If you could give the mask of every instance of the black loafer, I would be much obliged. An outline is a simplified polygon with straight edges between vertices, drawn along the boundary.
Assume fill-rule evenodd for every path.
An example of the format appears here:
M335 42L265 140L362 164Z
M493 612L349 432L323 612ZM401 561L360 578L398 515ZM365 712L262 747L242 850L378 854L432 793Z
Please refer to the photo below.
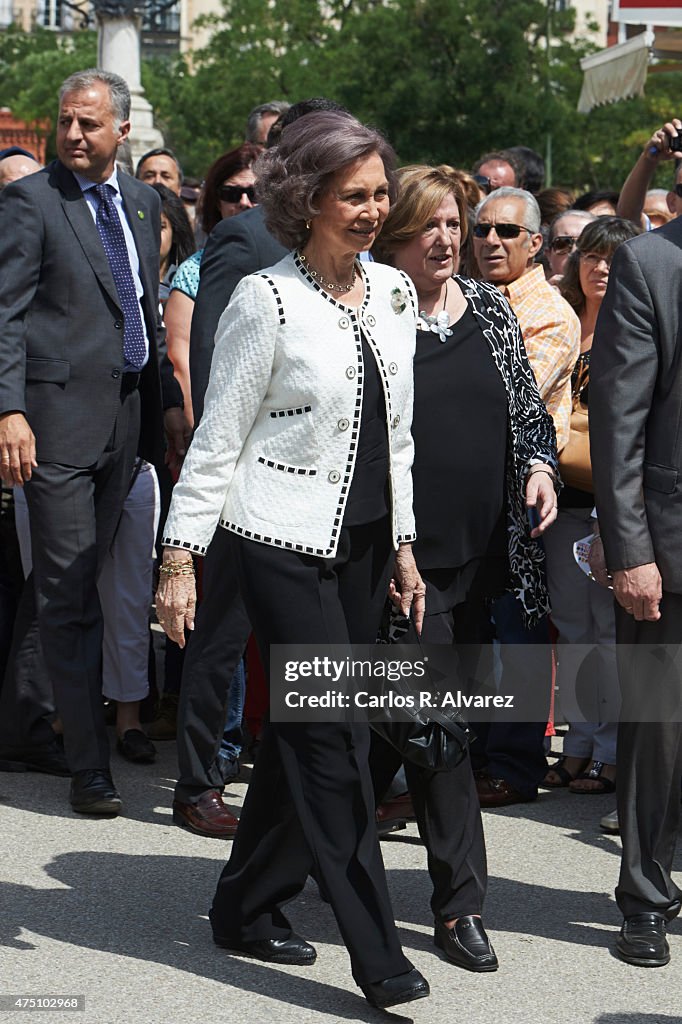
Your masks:
M617 950L621 959L630 964L645 967L665 966L670 960L670 953L666 935L666 918L662 913L641 913L625 918L617 942Z
M0 771L17 772L35 771L62 777L67 777L71 775L64 751L62 736L56 736L53 742L43 746L28 746L6 747L0 748Z
M153 763L156 757L156 748L150 739L140 729L128 729L117 741L117 751L127 760L134 763Z
M241 955L268 962L290 965L311 965L315 962L317 955L315 948L299 936L293 933L286 939L275 938L246 941L213 935L215 944L237 955Z
M429 984L423 976L417 969L413 968L408 972L374 983L361 986L367 1001L373 1006L384 1009L392 1006L426 997L430 994Z
M114 786L111 775L108 771L97 769L90 769L74 773L71 784L70 797L71 806L77 812L86 814L117 815L122 811L122 802L119 795Z
M436 921L434 936L435 945L440 948L451 962L467 970L477 972L491 972L497 970L499 965L497 957L483 926L480 917L470 915L458 918L453 928L449 928L441 921Z

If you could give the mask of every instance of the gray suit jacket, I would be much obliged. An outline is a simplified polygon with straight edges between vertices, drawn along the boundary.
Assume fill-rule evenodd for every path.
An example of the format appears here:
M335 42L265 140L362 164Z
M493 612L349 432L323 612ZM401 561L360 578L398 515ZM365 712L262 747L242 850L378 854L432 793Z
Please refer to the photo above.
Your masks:
M123 371L123 319L110 267L88 205L72 173L57 160L43 171L9 185L0 196L0 412L23 411L37 439L37 460L85 467L95 462L110 438L120 401L121 376ZM161 453L162 399L157 351L159 238L160 199L151 188L124 174L119 174L120 190L137 249L144 292L142 304L150 346L149 359L141 376L142 422L140 453L157 462ZM164 405L182 404L176 381L167 378Z
M207 242L200 266L200 285L193 313L190 343L190 371L193 410L196 427L203 411L205 393L209 378L217 324L237 285L243 277L275 264L288 252L270 233L265 226L262 208L257 207L243 213L221 221L213 230Z
M589 404L591 451L596 502L608 567L612 571L656 561L662 576L664 590L682 594L682 249L682 217L655 231L637 237L620 246L613 259L607 292L599 314L591 355Z

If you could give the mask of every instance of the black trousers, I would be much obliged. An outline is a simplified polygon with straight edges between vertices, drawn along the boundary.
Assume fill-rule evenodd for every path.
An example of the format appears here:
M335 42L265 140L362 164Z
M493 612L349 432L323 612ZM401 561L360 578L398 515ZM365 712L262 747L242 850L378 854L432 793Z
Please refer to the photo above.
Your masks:
M672 879L671 872L680 819L680 781L682 777L682 681L675 666L665 671L666 657L660 646L670 645L667 654L675 657L679 668L682 639L682 595L664 592L661 604L661 619L655 622L637 622L616 603L616 629L619 673L622 695L621 720L618 731L618 771L617 804L623 851L616 900L625 917L644 912L659 912L671 919L679 913L682 892ZM642 695L646 693L646 705L642 704ZM644 717L657 720L637 721Z
M223 777L215 761L226 719L230 682L246 645L251 629L240 591L231 535L224 529L218 528L206 554L204 565L203 598L197 614L195 629L191 634L186 649L179 702L177 743L179 776L175 789L175 798L183 802L195 802L206 790L223 788Z
M480 808L469 755L454 770L447 772L429 772L406 760L404 764L408 789L411 794L419 831L427 852L428 869L433 885L431 905L435 918L441 920L481 913L487 889L487 859ZM485 644L486 608L481 601L464 602L451 609L432 612L431 607L428 573L423 573L427 583L426 612L422 633L422 643L453 645L457 646L462 670L473 675L480 669L480 658L485 657L490 648ZM377 801L381 801L402 761L400 754L378 735L372 734L370 765Z
M7 673L0 697L0 747L47 744L55 737L50 725L56 709L63 723L65 750L71 772L109 766L109 750L102 700L102 618L96 583L102 560L112 541L128 489L138 443L140 423L140 397L137 390L121 398L121 406L108 445L95 464L85 468L44 462L38 465L25 489L30 519L33 570L24 587L17 616Z
M291 928L282 907L301 890L312 868L329 899L351 959L353 975L358 984L367 984L408 971L412 967L402 952L394 922L375 825L375 806L368 765L370 733L365 723L270 723L266 726L229 861L221 875L210 914L214 934L244 940L289 936ZM393 561L388 519L367 526L342 529L337 557L325 561L234 537L235 555L245 604L268 672L271 643L372 643L377 632Z

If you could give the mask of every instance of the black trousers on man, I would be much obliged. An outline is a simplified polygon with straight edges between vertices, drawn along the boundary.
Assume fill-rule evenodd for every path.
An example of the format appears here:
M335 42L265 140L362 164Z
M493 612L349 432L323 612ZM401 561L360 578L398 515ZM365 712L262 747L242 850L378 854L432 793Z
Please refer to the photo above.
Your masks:
M616 901L625 918L640 913L658 912L671 919L679 913L682 890L672 881L671 872L681 814L680 801L680 781L682 777L682 595L664 592L660 607L662 617L656 622L638 622L616 603L616 629L619 674L622 696L621 720L618 731L618 775L617 798L618 816L623 849Z
M139 438L140 420L140 396L136 389L128 392L124 383L119 411L109 442L94 465L83 467L41 462L25 487L30 520L33 570L24 587L15 625L12 649L0 700L0 748L5 751L18 746L45 746L55 739L50 723L56 712L62 720L66 758L72 772L88 769L109 769L109 748L102 701L102 646L103 624L96 583L103 559L112 541L129 486Z
M376 832L374 798L368 765L370 732L366 723L269 723L265 729L230 858L219 881L210 915L214 934L243 941L288 936L291 929L282 907L302 889L311 868L327 894L351 959L353 975L358 985L376 982L412 969L402 951L395 926ZM337 558L323 560L237 538L233 539L243 598L269 674L269 645L291 643L337 644L374 642L393 562L388 518L377 523L342 530Z

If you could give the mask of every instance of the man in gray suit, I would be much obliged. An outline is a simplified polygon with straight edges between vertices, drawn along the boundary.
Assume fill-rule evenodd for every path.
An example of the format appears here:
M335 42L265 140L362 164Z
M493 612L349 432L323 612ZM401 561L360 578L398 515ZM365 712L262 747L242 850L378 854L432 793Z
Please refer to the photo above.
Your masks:
M116 154L129 133L130 94L121 77L95 69L73 75L62 85L57 132L58 160L41 172L6 187L0 199L0 262L3 272L0 294L0 474L4 483L24 487L29 508L34 569L22 597L9 666L0 701L0 757L10 770L32 769L72 775L70 802L78 812L118 814L122 805L109 773L109 752L101 694L102 621L96 587L99 565L114 536L137 452L152 462L162 457L162 394L156 346L160 201L154 190L115 170ZM182 420L180 386L165 372L163 402L176 429ZM67 766L58 753L53 725L55 703L62 726Z
M680 816L680 780L682 776L682 685L675 660L682 637L682 276L682 219L676 219L658 230L627 241L615 253L607 291L598 320L591 357L589 406L593 478L604 558L600 567L600 544L590 559L601 581L607 584L606 569L611 574L615 598L619 670L623 700L618 737L618 815L624 850L616 899L625 920L616 947L626 963L649 967L666 965L670 958L665 925L679 913L682 892L670 876Z

